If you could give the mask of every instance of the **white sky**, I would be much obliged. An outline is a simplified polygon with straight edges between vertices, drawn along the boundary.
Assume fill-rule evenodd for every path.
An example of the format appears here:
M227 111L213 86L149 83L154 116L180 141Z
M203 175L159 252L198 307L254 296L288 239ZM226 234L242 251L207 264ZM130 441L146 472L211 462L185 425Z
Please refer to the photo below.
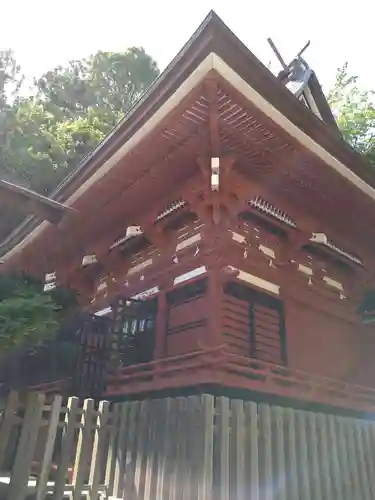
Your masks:
M212 8L266 66L272 60L272 68L275 72L280 69L266 40L268 36L272 37L287 62L294 56L307 40L311 39L311 45L305 54L306 60L315 71L324 87L329 87L334 80L336 69L348 60L351 74L359 75L361 87L375 89L375 67L372 51L374 45L372 32L375 16L375 0L359 0L345 4L344 0L262 0L258 1L240 0L191 0L187 2L168 0L145 0L141 1L123 0L66 0L58 2L51 0L5 0L1 5L0 49L12 48L25 73L30 77L73 59L84 57L99 50L120 51L130 46L143 46L157 61L162 70L191 35Z

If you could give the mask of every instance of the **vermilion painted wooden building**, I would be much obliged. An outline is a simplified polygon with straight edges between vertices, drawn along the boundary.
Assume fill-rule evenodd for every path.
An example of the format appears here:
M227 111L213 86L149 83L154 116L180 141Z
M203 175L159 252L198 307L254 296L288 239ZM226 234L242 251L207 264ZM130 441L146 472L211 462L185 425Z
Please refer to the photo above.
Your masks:
M228 388L364 410L375 410L374 327L362 324L357 309L362 296L372 285L375 268L375 174L362 158L343 141L315 76L301 59L277 79L212 12L168 67L123 120L57 191L56 199L75 209L56 226L32 218L8 245L2 257L4 269L15 268L41 276L53 272L52 281L79 290L83 309L98 318L87 323L81 338L80 375L82 392L90 393L97 382L106 397L126 397L175 389ZM302 70L304 84L296 82L296 67Z

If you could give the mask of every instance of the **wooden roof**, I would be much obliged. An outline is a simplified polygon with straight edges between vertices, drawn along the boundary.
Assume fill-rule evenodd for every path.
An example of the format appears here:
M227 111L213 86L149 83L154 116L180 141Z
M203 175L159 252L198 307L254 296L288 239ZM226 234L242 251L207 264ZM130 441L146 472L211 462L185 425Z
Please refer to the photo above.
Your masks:
M147 169L142 167L142 163L156 162L157 158L152 159L152 150L143 143L143 149L150 155L146 161L145 152L133 152L130 145L132 141L136 144L136 135L144 130L146 139L156 132L152 122L165 105L170 107L169 116L173 111L173 100L177 90L181 91L189 78L195 78L197 88L208 73L213 72L223 79L219 89L220 98L228 98L239 112L259 117L259 107L266 103L268 116L264 116L263 123L268 127L267 138L258 137L252 145L256 144L258 149L251 157L256 168L257 154L259 168L263 167L261 160L265 150L274 155L283 148L292 151L297 140L288 142L272 124L272 120L278 121L280 127L284 119L289 132L298 135L299 146L314 148L314 154L319 155L321 167L316 169L316 175L320 175L325 167L330 180L323 179L321 187L327 198L332 187L332 179L338 187L352 185L353 192L361 190L369 195L361 210L375 199L375 174L362 157L343 141L328 118L321 120L294 96L245 46L228 28L215 13L211 12L178 55L144 95L105 139L52 194L52 198L87 211L97 209L98 203L109 204L118 196L118 203L124 187L136 181ZM158 173L159 177L167 173L169 158L171 163L176 162L176 156L172 157L177 148L192 151L197 144L199 127L207 122L207 115L204 110L206 103L199 90L192 88L185 96L184 104L176 101L175 106L180 106L180 118L169 118L172 124L168 129L158 129L162 136L154 145L153 152L165 166ZM37 228L39 221L30 217L1 247L0 252L6 259L14 255L8 252L16 245L25 249L25 244L38 237L44 227ZM232 120L231 125L226 120L220 139L232 149L249 149L245 142L234 138L229 126L237 126ZM179 182L186 178L191 158L186 157L186 165L181 165L180 171L173 171L170 181ZM128 145L128 155L139 155L137 165L125 167L121 154ZM249 98L242 95L239 89L243 82L250 88L253 102L249 109ZM318 82L314 81L315 94L325 108ZM129 195L129 205L135 206L139 193L135 191ZM235 91L225 81L229 72L232 80L231 84L238 87ZM311 169L305 159L305 171L311 174ZM150 191L149 202L158 195ZM180 139L178 128L185 127ZM194 109L183 113L190 104ZM118 175L121 166L121 185ZM98 184L102 184L102 191L98 191ZM202 144L198 150L204 151ZM78 226L73 221L70 226ZM302 199L304 194L302 185Z

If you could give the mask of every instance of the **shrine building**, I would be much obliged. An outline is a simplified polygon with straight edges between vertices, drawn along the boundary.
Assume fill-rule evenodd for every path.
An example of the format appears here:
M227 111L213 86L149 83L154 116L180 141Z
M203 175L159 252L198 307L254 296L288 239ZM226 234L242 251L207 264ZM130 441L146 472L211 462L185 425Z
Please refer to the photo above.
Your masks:
M231 391L365 411L375 411L374 327L357 312L364 294L374 286L375 260L375 171L342 138L316 76L301 56L275 77L215 14L211 12L173 61L108 136L59 187L52 198L66 208L62 220L44 221L32 215L1 246L2 270L20 270L45 280L45 290L61 285L79 291L80 307L90 318L80 330L80 349L76 374L42 387L60 391L78 377L81 394L121 399L178 392Z

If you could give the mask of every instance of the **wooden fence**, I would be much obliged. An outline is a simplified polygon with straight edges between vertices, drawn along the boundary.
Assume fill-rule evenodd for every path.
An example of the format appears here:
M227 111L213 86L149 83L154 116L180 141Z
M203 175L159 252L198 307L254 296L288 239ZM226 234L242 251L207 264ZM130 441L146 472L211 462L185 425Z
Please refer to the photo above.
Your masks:
M119 498L134 500L366 500L375 499L375 422L254 403L207 395L111 404L103 400L97 406L92 399L85 400L81 408L78 398L70 398L66 407L58 395L48 402L43 394L29 394L26 405L21 405L17 394L12 393L2 417L0 432L0 459L1 479L0 498L7 500L62 498L82 499ZM4 472L8 461L10 473Z

